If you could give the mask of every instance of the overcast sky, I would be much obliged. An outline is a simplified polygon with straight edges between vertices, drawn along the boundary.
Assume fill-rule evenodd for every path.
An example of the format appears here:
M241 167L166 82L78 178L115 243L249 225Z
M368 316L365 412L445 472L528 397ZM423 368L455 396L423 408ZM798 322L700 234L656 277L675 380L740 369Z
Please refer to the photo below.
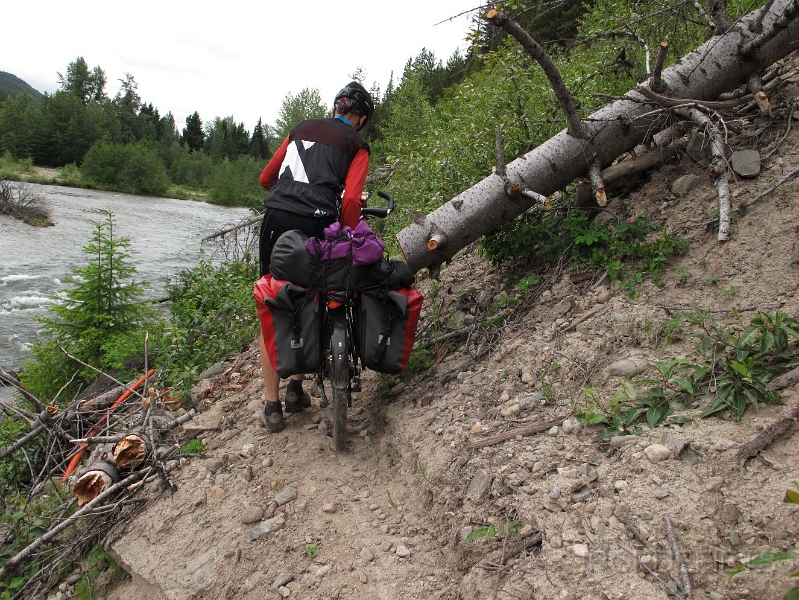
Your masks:
M367 89L376 81L384 91L393 70L396 85L407 60L426 48L444 62L456 51L466 49L466 37L472 17L479 13L480 0L408 0L341 3L317 0L189 2L181 0L143 0L121 3L94 0L25 2L4 1L0 70L16 75L41 92L54 93L58 88L57 73L66 74L67 65L82 55L90 68L100 66L107 76L106 94L114 98L126 73L133 75L143 102L153 103L162 116L171 110L180 131L185 125L185 118L196 110L204 123L229 115L251 132L260 117L265 124L274 124L285 96L316 87L328 107L336 93L360 66L364 71Z

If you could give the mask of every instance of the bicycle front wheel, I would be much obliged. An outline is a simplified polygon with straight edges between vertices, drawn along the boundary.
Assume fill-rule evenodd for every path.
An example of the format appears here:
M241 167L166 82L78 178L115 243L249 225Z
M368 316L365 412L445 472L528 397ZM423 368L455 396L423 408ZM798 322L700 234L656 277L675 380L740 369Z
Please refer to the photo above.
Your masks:
M346 316L344 311L332 311L331 316L332 331L331 336L331 349L332 415L333 444L335 451L341 451L346 448L347 426L347 410L351 393L349 371L349 352L346 322Z

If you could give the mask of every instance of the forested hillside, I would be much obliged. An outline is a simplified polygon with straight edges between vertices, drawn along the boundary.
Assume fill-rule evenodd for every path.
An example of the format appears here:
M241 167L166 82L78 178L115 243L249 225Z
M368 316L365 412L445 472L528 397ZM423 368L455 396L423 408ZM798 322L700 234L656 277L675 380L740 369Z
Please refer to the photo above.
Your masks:
M39 102L24 93L9 97L0 103L0 152L47 167L76 166L85 184L158 195L173 187L207 190L212 202L258 206L262 195L256 176L287 129L303 118L328 113L330 99L320 97L309 75L308 88L296 94L288 93L279 114L271 116L270 122L240 123L233 116L192 114L184 123L176 123L168 107L156 107L138 94L134 73L115 90L110 89L101 65L90 65L80 56L63 70L58 91ZM424 49L408 60L402 73L389 82L362 81L379 100L374 120L364 133L372 146L373 190L385 188L397 198L402 215L391 224L398 229L409 222L417 208L428 212L486 175L496 162L495 131L501 129L503 154L507 161L542 143L566 125L550 86L540 67L504 32L481 18L485 12L477 8L468 51L441 58ZM528 0L502 3L498 7L544 45L559 69L580 114L584 116L645 78L652 68L652 54L662 40L669 43L666 67L708 37L715 27L694 4L675 0L663 5L598 1L589 5L572 2L544 5ZM729 9L729 21L753 9L757 3Z
M39 100L44 96L24 81L14 75L6 72L0 71L0 101L4 100L10 96L15 94L24 93L28 94Z

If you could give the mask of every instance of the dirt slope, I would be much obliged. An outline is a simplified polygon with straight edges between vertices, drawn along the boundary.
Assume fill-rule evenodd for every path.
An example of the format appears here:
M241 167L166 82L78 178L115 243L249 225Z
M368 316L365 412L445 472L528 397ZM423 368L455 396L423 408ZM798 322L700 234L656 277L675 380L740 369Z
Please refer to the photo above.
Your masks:
M207 383L194 433L208 444L202 455L187 461L171 475L177 490L152 494L135 518L117 529L107 545L133 579L107 588L104 598L222 599L299 598L527 598L656 599L687 594L666 522L669 517L695 599L781 598L790 588L791 563L779 563L724 580L729 567L762 551L798 551L799 511L782 502L786 489L799 479L795 428L745 465L735 459L736 450L799 400L795 386L780 392L785 405L750 410L742 421L698 417L708 398L687 413L694 418L691 426L648 429L639 437L597 443L596 432L571 419L571 397L580 399L583 385L610 397L620 388L619 360L650 361L693 356L691 337L669 343L660 326L680 310L701 306L723 321L735 305L746 321L757 310L799 315L796 241L799 228L799 193L791 182L734 217L732 241L719 247L710 220L717 198L701 164L686 156L654 173L646 186L607 207L618 220L642 215L690 241L687 253L671 263L661 284L643 283L635 300L602 284L598 275L573 284L566 269L551 273L529 298L518 301L501 326L486 334L477 330L425 374L403 383L368 372L351 414L352 435L348 452L335 455L325 428L331 409L314 408L289 418L285 432L268 436L254 417L262 399L256 349L233 358ZM437 317L463 325L490 315L523 275L494 268L472 251L463 253L442 271L441 283L418 282L426 297L424 329ZM789 120L783 109L771 121L751 115L729 122L732 149L761 149L760 176L731 181L735 206L769 188L799 165L795 126L783 140ZM695 187L679 198L670 188L681 176L698 174ZM531 434L524 427L557 419L558 427ZM500 433L519 430L506 441L476 447ZM789 102L796 87L785 89L780 101ZM569 330L567 325L588 314L593 315Z

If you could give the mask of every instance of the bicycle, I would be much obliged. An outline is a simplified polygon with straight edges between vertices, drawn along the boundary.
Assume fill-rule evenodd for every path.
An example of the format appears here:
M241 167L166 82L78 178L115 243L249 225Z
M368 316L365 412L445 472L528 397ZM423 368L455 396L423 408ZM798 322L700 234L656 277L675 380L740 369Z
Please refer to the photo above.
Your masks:
M330 290L324 292L320 302L323 308L323 326L322 333L323 367L316 380L321 394L321 408L326 407L329 403L324 386L324 374L327 373L331 383L332 405L332 432L334 451L342 451L346 448L347 428L347 413L352 401L352 392L360 392L360 376L359 355L356 341L354 306L360 292L356 289ZM394 199L388 194L381 191L377 194L388 202L386 208L364 208L361 212L362 219L377 218L386 218L394 209Z

